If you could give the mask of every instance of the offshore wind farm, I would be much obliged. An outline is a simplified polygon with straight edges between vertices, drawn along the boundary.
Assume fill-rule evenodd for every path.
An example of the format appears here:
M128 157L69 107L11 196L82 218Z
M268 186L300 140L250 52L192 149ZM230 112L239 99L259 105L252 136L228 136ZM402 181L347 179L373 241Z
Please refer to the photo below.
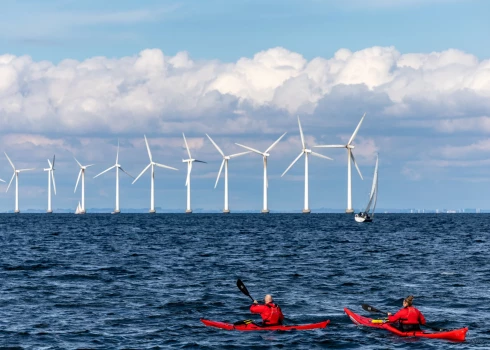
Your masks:
M229 205L228 170L229 160L252 153L260 154L263 159L263 206L260 212L267 215L270 211L268 205L268 190L269 182L267 170L267 159L270 155L270 151L279 143L287 133L286 131L263 152L248 146L239 143L235 144L248 151L226 155L211 137L206 133L208 139L222 157L222 161L217 176L214 188L216 188L224 168L224 199L223 214L231 213ZM155 162L146 135L143 135L149 162L136 178L123 169L119 161L120 145L118 139L117 144L115 164L104 170L93 177L95 179L115 168L115 205L112 214L120 214L120 182L119 171L134 179L131 184L135 184L146 171L150 169L150 200L149 213L156 213L155 204L155 167L178 171L177 168ZM309 180L308 159L309 155L329 160L334 160L325 155L313 151L307 147L299 115L297 118L302 149L300 153L280 176L284 176L301 157L305 156L304 189L304 205L302 212L306 214L310 214L309 201ZM354 163L362 179L361 173L351 150L355 147L352 143L357 134L366 114L364 113L354 132L346 145L316 145L312 147L335 148L348 148L347 201L346 213L353 213L352 204L352 187L350 161ZM182 159L182 162L187 164L185 185L187 189L185 213L192 214L191 203L191 174L193 162L206 163L205 161L193 159L184 132L183 141L189 159ZM81 178L81 199L74 210L75 214L83 214L87 213L85 205L85 173L86 169L97 164L82 165L74 156L76 162L80 168L76 182L74 192L76 191ZM53 214L52 203L52 189L56 196L56 186L54 174L55 155L52 160L47 160L49 167L43 170L48 173L48 200L46 213ZM18 177L20 172L34 170L34 168L26 169L16 169L14 165L6 153L4 154L14 170L7 192L15 176L16 184L14 213L20 213L19 204L19 196Z

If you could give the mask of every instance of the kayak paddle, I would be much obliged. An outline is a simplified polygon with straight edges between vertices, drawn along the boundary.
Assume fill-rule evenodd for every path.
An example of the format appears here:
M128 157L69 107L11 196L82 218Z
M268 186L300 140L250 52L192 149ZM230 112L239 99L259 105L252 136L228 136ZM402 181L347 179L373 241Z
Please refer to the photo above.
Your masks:
M377 309L367 304L363 304L361 305L363 309L370 312L386 314L387 315L388 313L384 311ZM428 325L422 325L421 323L421 326L424 326L431 329L435 331L448 331L447 329L432 327ZM380 322L376 322L374 323L378 323Z
M243 282L239 279L237 281L237 286L243 294L249 297L253 302L254 300L248 291L246 287Z

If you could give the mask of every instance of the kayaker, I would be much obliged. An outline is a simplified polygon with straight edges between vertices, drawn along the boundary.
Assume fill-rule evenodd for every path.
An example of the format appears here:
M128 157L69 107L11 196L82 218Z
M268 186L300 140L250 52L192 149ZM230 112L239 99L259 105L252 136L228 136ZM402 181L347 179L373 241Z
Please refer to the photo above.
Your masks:
M425 325L426 321L424 316L419 310L412 306L414 297L411 295L403 300L403 308L394 315L388 312L388 318L390 323L398 323L398 328L402 331L406 332L415 331L420 331L420 324Z
M282 325L283 319L284 321L284 316L279 306L273 303L272 295L267 294L264 299L265 305L259 305L257 300L254 300L252 306L251 304L250 311L253 313L260 314L263 320L262 325L266 326L277 325Z

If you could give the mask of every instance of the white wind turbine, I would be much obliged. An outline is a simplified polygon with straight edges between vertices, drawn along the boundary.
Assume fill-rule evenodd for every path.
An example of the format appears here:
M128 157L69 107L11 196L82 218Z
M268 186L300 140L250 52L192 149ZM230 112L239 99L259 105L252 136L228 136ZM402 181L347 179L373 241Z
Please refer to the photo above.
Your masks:
M80 169L74 191L75 194L77 187L81 177L82 181L81 186L81 210L80 214L84 214L86 213L85 206L85 170L89 167L93 166L95 164L91 164L83 166L74 156L75 161L76 161L80 168Z
M123 171L125 173L129 176L133 178L135 178L134 177L125 171L118 162L119 146L119 140L118 142L116 160L115 165L112 166L95 176L93 177L95 178L109 171L114 168L116 168L116 195L115 210L111 213L114 214L118 214L120 213L119 200L119 170Z
M267 190L268 186L267 167L267 159L270 154L268 153L286 134L286 132L278 138L270 147L263 152L261 152L257 150L247 146L241 144L235 143L239 146L244 148L261 155L263 156L264 173L263 186L263 208L261 212L264 213L269 213L268 205Z
M352 188L351 161L353 162L362 180L363 177L354 157L353 150L355 147L352 143L359 130L364 118L366 114L365 112L361 119L354 132L349 140L346 145L319 145L314 147L331 148L346 148L348 157L347 164L347 206L346 213L353 213L354 211L352 207Z
M298 156L289 166L284 172L281 177L285 175L290 168L298 161L301 156L305 155L305 185L304 202L304 206L303 213L309 213L312 211L309 209L308 196L308 155L311 154L311 155L330 160L333 159L324 155L314 152L311 150L306 148L306 146L302 129L299 116L298 117L298 122L300 133L302 145L302 151Z
M191 186L190 177L192 168L192 164L193 162L206 163L206 162L195 159L192 158L184 133L183 132L183 136L188 155L189 155L189 159L181 160L186 163L187 163L187 171L186 184L185 184L187 188L187 202L186 213L192 213L190 195L190 190Z
M48 171L48 206L47 213L52 213L51 198L51 183L52 181L55 196L56 194L56 190L54 174L55 167L54 169L55 160L55 156L53 156L53 162L51 163L49 159L47 160L49 165L49 168L45 168L44 171Z
M14 172L7 188L6 192L8 192L8 190L15 176L16 181L16 185L15 202L15 213L20 213L18 199L18 181L19 173L23 171L27 171L34 170L34 168L26 169L16 169L14 165L6 153L7 152L4 152L6 156L14 171Z
M224 206L223 213L227 214L230 213L229 207L228 204L228 161L232 158L236 157L250 153L250 151L235 154L227 156L226 157L224 153L223 152L217 145L207 133L206 135L210 140L221 155L222 155L223 159L217 178L215 185L215 189L217 185L224 165L225 169L225 181L224 202Z
M168 166L157 163L152 160L152 155L145 134L144 137L149 157L150 161L150 162L142 171L136 178L132 183L133 185L143 174L143 173L151 167L151 193L150 208L149 213L154 213L156 212L154 206L154 166L156 166L173 170L178 170L178 169Z

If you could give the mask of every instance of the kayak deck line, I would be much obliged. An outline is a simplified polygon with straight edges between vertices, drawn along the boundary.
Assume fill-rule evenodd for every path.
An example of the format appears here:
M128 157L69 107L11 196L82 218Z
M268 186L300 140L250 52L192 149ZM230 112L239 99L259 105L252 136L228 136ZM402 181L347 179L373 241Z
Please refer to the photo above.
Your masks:
M236 325L231 323L222 322L209 320L200 318L201 322L206 326L211 327L228 330L247 331L282 331L305 330L309 330L325 328L330 322L330 320L310 324L294 325L287 325L265 326L260 325L255 323L241 324Z
M383 329L402 337L418 337L423 338L442 339L459 342L465 341L466 334L468 331L468 327L447 331L436 332L416 331L403 332L393 326L388 322L373 322L372 323L373 319L359 315L348 309L344 307L344 312L347 314L354 324L361 326Z

